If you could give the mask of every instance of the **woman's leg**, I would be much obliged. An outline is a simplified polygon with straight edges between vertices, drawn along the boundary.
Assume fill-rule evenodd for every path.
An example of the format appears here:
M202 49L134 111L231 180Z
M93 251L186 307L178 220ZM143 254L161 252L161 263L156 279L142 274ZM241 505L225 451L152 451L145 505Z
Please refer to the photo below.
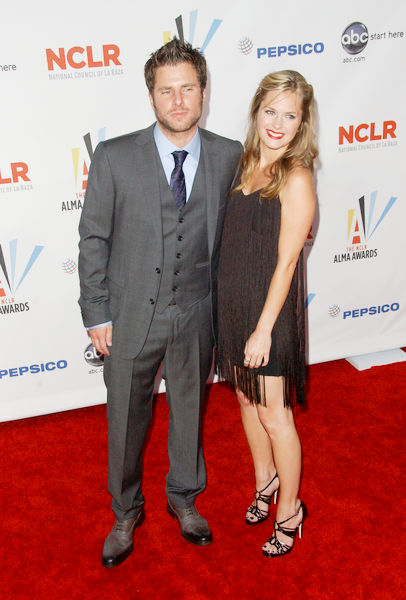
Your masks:
M251 404L241 390L237 389L236 391L240 406L242 422L252 456L254 465L256 485L256 490L263 490L270 482L276 474L276 470L273 458L271 442L270 438L260 421L258 415L257 406ZM276 478L271 485L263 492L267 495L272 495L279 485L278 478ZM266 513L269 509L269 505L259 500L258 508ZM247 519L254 524L259 519L251 512L247 512Z
M276 519L277 523L283 521L296 513L300 504L298 497L301 469L301 447L294 421L294 417L291 409L285 407L283 395L284 381L283 377L265 377L265 384L266 406L258 405L258 415L260 422L270 439L274 461L278 474L280 485L279 498ZM297 515L286 523L286 527L295 528L301 521L303 517L301 509ZM292 540L278 531L277 538L285 544L292 545ZM274 552L276 548L267 542L264 547L268 551Z

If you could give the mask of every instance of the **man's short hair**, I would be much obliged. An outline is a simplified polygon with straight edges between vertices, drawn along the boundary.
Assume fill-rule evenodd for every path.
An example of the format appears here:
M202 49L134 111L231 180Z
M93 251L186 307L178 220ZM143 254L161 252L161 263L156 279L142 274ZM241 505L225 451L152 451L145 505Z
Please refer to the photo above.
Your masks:
M172 66L186 62L193 65L197 74L201 89L205 89L207 82L207 67L205 58L198 49L194 49L188 42L182 42L175 36L172 40L154 52L145 64L144 70L144 74L147 87L150 93L154 92L155 76L157 68L168 65Z

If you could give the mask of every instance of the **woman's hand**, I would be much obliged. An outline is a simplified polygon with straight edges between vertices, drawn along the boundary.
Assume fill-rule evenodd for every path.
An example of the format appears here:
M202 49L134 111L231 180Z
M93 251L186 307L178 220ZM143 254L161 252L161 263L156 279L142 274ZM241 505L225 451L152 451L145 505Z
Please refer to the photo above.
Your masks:
M265 366L269 363L269 358L272 341L272 337L269 331L261 330L256 329L247 340L244 351L244 366L251 368L257 368L261 366Z

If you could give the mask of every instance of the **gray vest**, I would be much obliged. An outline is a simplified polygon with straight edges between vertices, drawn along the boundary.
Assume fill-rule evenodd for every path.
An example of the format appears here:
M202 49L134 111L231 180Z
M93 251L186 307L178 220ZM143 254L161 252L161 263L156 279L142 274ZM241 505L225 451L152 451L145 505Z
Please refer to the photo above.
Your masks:
M158 170L161 204L164 250L164 256L163 269L156 307L156 312L162 312L173 300L183 312L193 303L204 298L210 291L210 270L208 245L206 187L205 183L203 154L201 152L198 167L190 196L183 210L179 211L175 203L174 198L166 178L158 155L157 160L160 166Z

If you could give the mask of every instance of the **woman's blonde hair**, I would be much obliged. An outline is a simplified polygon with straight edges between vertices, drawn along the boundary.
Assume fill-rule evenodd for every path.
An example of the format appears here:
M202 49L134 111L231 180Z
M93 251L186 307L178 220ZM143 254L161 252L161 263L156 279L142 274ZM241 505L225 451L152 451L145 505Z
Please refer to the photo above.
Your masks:
M272 198L279 193L285 182L289 171L298 166L303 166L313 171L313 162L318 154L315 132L315 107L312 87L299 72L291 70L284 70L266 75L260 83L251 103L249 118L249 128L244 147L244 152L240 162L241 182L233 191L239 190L249 182L252 176L254 169L260 158L260 140L257 130L257 116L261 103L268 92L273 92L278 95L284 92L295 92L299 94L302 102L302 121L294 138L290 143L282 157L271 166L269 174L271 181L261 192L262 197Z

